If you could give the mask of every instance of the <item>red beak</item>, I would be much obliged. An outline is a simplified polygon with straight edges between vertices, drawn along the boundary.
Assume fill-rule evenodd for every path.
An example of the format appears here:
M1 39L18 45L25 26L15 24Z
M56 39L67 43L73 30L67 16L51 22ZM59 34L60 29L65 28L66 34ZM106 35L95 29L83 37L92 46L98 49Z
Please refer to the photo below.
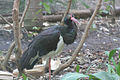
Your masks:
M78 20L71 16L71 20L75 22L76 23L80 24L80 22Z

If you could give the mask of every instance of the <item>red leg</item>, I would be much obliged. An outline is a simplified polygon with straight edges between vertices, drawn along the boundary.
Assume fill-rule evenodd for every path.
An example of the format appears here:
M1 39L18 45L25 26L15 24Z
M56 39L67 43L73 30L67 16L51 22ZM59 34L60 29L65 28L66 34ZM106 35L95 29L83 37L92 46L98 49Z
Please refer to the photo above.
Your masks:
M49 56L49 80L51 80L51 58Z

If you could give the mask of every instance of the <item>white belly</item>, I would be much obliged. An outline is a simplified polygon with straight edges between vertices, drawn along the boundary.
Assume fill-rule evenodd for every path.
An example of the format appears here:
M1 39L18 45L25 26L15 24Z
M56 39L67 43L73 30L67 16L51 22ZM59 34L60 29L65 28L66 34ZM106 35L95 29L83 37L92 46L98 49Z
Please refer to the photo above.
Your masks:
M58 53L62 53L61 52L64 47L64 43L63 38L61 35L59 38L59 41L57 45L57 49L54 51L49 52L49 53L41 58L46 59L50 57L53 58L54 56L60 54ZM49 46L49 45L48 44L48 46Z

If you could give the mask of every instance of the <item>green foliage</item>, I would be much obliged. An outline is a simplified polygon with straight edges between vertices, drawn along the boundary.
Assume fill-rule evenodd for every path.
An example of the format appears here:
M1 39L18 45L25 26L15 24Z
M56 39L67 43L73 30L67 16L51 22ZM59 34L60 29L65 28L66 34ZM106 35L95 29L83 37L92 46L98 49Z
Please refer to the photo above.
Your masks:
M120 77L120 62L119 62L116 68L116 72Z
M98 12L108 14L110 13L110 9L114 7L113 6L112 4L114 3L114 0L104 0L104 2L110 3L107 5L105 10L101 10Z
M120 51L119 53L119 60L120 58Z
M60 80L75 80L89 78L89 80L120 80L120 52L119 53L119 63L117 64L116 64L114 59L113 56L117 51L120 51L120 49L120 48L116 48L116 49L109 51L105 51L105 54L108 55L109 59L109 63L112 61L113 65L106 63L108 64L106 64L108 69L108 70L106 73L105 71L99 72L92 74L87 75L79 73L78 74L79 66L78 64L76 67L76 72L72 73L71 72L64 75ZM91 66L90 65L87 71L87 73L90 68L93 64L91 64Z
M95 64L91 64L87 69L85 74L87 74L90 69L92 65L93 65Z
M120 77L116 74L111 73L103 71L104 72L100 72L92 74L93 78L91 79L95 80L119 80ZM91 76L90 74L89 76ZM96 79L94 79L94 78L95 78Z
M82 79L89 78L89 80L119 80L120 77L116 74L103 71L104 72L98 72L93 74L87 75L74 72L72 73L70 72L64 75L60 80L75 80Z
M100 79L93 75L89 75L89 80L100 80Z
M93 23L90 29L92 31L96 31L97 29L97 28L95 23Z
M109 14L109 10L105 10L107 9L103 10L99 10L99 13L102 14L102 13Z
M38 14L43 10L40 9L35 13Z
M110 0L104 0L104 2L108 2Z
M24 9L25 5L25 0L20 0L20 11L21 13Z
M120 48L116 48L116 49L109 51L111 52L107 51L105 52L108 56L109 57L109 61L112 61L113 65L114 65L115 69L114 68L110 66L110 65L109 63L108 69L110 69L109 72L113 73L113 72L118 75L120 76L120 57L119 57L119 61L117 65L116 62L113 58L113 56L118 50L119 52L120 50ZM120 51L119 53L120 56Z
M0 54L2 54L2 51L0 49Z
M51 13L50 5L45 2L42 2L42 0L39 4L39 5L43 5L43 6L46 12L47 11L49 13ZM41 10L41 8L38 12L37 10L37 13L42 11ZM48 1L51 2L52 2L52 0Z
M22 76L24 80L28 80L28 77L24 74L22 72Z
M72 9L76 9L77 8L76 4L77 0L72 0L72 4L71 7Z
M72 73L70 72L66 74L59 80L76 80L80 78L81 79L82 79L90 76L82 74L76 72Z
M32 29L35 30L39 30L41 28L39 27L34 26Z
M76 72L79 72L80 67L77 63L76 68Z
M89 6L82 0L80 0L81 4L87 8L87 9L91 7Z
M43 5L45 9L48 13L51 13L50 7L47 3L43 3Z
M108 72L111 73L115 73L114 68L113 69L112 65L108 64L106 64L108 69Z
M110 51L109 56L109 62L115 53L116 53L117 49L113 49L115 50Z
M3 54L3 53L0 49L0 56L4 55Z

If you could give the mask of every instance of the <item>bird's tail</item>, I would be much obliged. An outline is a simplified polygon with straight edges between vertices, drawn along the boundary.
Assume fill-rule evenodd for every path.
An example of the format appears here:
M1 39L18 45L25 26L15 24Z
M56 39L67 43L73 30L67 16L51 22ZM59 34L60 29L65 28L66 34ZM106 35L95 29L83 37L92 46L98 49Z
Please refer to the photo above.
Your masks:
M36 56L37 52L36 54L33 49L32 51L29 49L27 49L23 54L21 58L20 59L20 63L21 67L20 65L22 72L24 68L28 69L32 69L37 62L38 62L38 58ZM36 57L36 58L35 59L35 57Z

